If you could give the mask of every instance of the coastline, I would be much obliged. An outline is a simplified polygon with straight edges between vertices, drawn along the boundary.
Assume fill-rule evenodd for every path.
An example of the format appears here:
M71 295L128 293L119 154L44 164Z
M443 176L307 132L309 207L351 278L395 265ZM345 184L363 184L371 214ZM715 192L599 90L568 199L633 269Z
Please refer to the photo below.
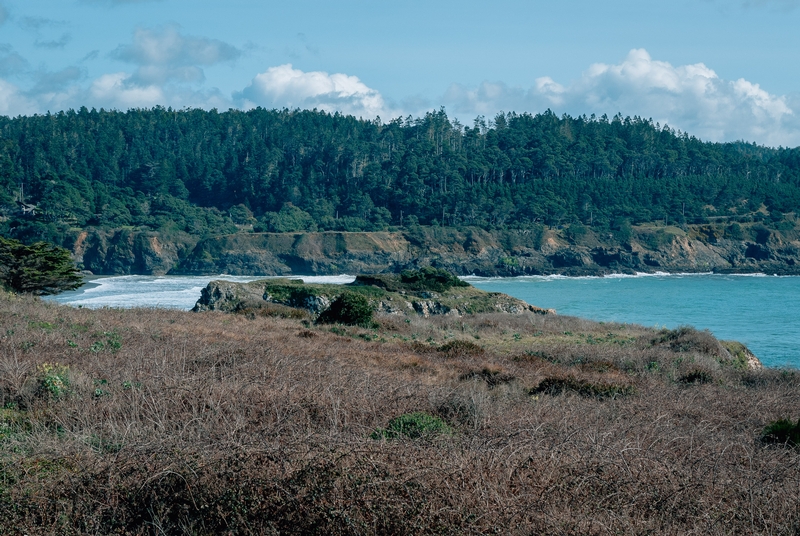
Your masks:
M510 278L487 278L467 276L461 278L478 288L505 293L536 306L555 309L559 315L575 316L596 321L619 322L673 328L689 324L701 329L709 329L722 339L741 340L769 367L800 367L794 350L800 343L793 334L797 331L781 306L788 300L800 299L800 280L792 276L773 276L764 274L664 273L654 274L568 277L560 275L546 276L521 276ZM211 276L141 276L145 279L161 282L155 285L127 287L132 276L104 276L92 278L94 287L97 280L109 280L106 293L93 292L91 302L81 295L74 296L84 307L164 307L188 310L194 306L207 282L216 279L237 281L263 279L259 276L243 277L215 274ZM335 278L297 275L293 277L309 282L334 282ZM62 295L52 301L68 302L71 298ZM154 297L153 302L142 302L142 295ZM737 289L744 289L745 295L737 301ZM350 282L355 276L343 277L338 282ZM116 284L122 296L113 296Z

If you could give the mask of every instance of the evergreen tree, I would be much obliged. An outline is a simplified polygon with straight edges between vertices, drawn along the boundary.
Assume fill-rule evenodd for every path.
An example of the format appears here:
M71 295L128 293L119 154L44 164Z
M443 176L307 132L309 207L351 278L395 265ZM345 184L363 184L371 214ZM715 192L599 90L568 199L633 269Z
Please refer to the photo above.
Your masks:
M40 295L55 294L60 292L77 288L83 283L82 277L72 261L69 253L66 249L43 242L38 242L27 246L16 240L0 237L0 281L6 288L15 292Z

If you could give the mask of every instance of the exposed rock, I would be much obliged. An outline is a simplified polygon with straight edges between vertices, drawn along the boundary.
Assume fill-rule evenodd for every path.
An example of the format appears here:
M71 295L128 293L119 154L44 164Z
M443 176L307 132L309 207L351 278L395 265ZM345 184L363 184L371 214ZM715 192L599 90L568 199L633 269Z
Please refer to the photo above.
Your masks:
M486 292L470 286L454 288L445 292L407 291L394 292L372 286L360 285L305 284L301 281L290 281L286 279L275 279L240 283L218 280L210 282L202 291L193 311L217 310L227 312L247 311L260 308L266 303L304 309L315 316L328 309L335 298L346 290L365 294L377 313L391 315L420 315L424 317L447 314L460 316L474 313L497 312L512 314L522 314L528 312L539 314L556 314L553 310L536 307L504 294Z
M166 238L158 233L126 230L80 232L70 243L76 260L94 274L204 274L227 273L234 275L328 275L346 273L397 273L405 269L433 266L461 275L506 276L559 274L571 276L645 272L692 272L800 274L800 240L774 231L758 240L735 241L704 228L667 233L660 228L643 231L625 243L616 242L610 234L602 240L595 236L579 244L570 243L557 231L547 231L542 239L524 231L500 231L492 233L478 229L465 230L429 228L423 231L360 233L329 232L313 233L242 233L205 239L195 244L190 236L180 234Z
M221 280L216 280L210 282L201 292L201 296L191 311L197 312L202 311L217 310L225 312L235 312L244 308L250 304L256 304L263 299L263 285L248 283L239 283Z

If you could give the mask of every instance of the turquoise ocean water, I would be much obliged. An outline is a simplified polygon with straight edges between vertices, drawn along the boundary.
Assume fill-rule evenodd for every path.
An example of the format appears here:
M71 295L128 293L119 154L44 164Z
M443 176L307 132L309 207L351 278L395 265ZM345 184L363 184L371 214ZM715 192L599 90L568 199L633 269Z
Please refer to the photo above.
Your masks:
M470 283L484 290L503 292L537 306L556 309L558 313L601 321L610 321L673 328L684 324L712 331L718 338L737 340L745 344L768 366L790 366L800 369L800 277L782 277L759 275L725 275L705 274L665 275L653 275L571 278L554 276L486 279L482 278L466 278Z
M560 314L584 317L600 321L613 321L674 328L683 324L710 330L720 339L733 339L743 342L768 366L790 366L800 369L800 277L780 277L760 275L714 275L710 274L670 275L658 275L570 278L556 276L507 278L465 278L472 284L485 290L503 292L537 306L555 309ZM172 276L122 276L99 278L78 290L48 298L58 302L87 307L131 307L136 306L190 309L199 297L201 289L213 278L247 282L257 277L208 276L202 277ZM343 275L328 277L302 277L309 282L347 283L353 280L352 276Z

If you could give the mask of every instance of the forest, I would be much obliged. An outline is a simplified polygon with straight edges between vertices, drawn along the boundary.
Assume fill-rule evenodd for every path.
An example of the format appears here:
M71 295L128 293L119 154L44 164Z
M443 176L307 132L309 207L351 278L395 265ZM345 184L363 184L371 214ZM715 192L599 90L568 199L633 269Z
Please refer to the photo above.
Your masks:
M313 230L372 231L421 225L470 226L491 230L579 224L600 230L649 221L672 224L762 220L769 225L793 216L800 206L800 148L770 148L744 142L710 143L639 117L558 116L550 111L538 114L501 113L490 120L479 116L471 127L450 119L443 109L418 118L400 118L387 122L308 110L212 110L155 108L121 111L85 109L15 118L0 117L0 232L28 243L38 240L60 241L66 230L78 228L136 228L182 232L202 236L246 230L279 232Z

